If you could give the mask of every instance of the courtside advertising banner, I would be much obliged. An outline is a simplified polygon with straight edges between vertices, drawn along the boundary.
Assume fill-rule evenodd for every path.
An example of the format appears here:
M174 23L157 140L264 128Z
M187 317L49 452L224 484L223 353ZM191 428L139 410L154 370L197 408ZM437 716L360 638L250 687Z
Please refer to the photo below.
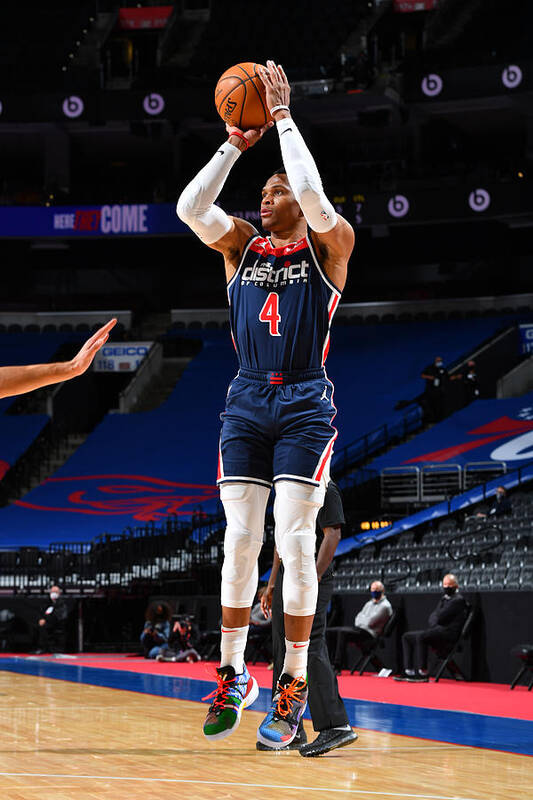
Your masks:
M110 342L103 346L99 351L93 362L93 369L97 372L134 372L138 367L148 353L154 342L146 341L143 342Z

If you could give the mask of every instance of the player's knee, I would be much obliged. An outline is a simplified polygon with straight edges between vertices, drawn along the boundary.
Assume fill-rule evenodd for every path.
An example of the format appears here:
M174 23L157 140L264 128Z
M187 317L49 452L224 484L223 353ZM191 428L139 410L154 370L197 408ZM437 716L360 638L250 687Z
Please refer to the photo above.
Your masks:
M257 560L262 546L265 508L269 492L268 488L252 484L229 483L221 485L221 499L223 503L227 521L224 543L224 561L222 569L222 604L234 607L245 607L251 604L257 585Z
M276 546L285 566L288 555L285 551L287 543L293 538L291 549L296 553L300 553L300 558L305 560L305 553L309 550L309 546L304 544L304 537L308 536L312 540L313 556L314 548L316 518L319 510L323 504L325 491L322 486L316 487L309 485L286 481L279 481L276 485L276 496L274 508Z
M264 524L264 518L266 505L270 491L267 487L256 484L236 483L225 483L220 486L220 495L229 529L248 531L262 539Z

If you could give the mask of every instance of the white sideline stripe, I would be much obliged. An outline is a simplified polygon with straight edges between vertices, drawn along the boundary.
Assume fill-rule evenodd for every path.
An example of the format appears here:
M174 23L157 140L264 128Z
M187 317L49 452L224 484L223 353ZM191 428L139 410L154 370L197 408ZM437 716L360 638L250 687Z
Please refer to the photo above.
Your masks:
M425 794L412 794L393 792L384 792L368 790L348 789L342 789L327 787L314 787L283 784L279 785L254 783L167 778L130 777L112 776L41 773L26 773L0 772L0 777L32 777L78 779L118 781L151 782L157 782L181 784L193 784L253 788L276 789L321 792L326 793L368 795L376 797L411 798L418 800L481 800L481 798L472 798L460 797L456 795L448 796Z

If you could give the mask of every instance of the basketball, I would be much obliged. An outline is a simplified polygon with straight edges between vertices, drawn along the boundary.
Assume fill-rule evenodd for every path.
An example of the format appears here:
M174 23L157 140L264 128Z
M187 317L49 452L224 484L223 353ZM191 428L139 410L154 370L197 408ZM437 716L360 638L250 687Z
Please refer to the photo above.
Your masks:
M272 119L266 105L265 88L258 73L262 65L251 62L243 62L229 68L220 76L215 89L215 103L217 111L223 121L242 130L261 127Z

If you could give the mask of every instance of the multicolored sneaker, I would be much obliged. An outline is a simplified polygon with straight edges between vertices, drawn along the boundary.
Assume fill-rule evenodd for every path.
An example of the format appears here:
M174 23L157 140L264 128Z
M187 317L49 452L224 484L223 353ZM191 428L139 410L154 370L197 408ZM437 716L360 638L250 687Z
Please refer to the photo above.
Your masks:
M259 692L257 681L249 673L245 664L243 672L236 675L233 666L220 667L216 670L217 680L217 688L202 700L214 698L206 717L203 728L203 732L206 738L211 741L222 739L230 735L238 728L243 709L251 705L257 699Z
M277 749L284 748L292 743L298 731L299 723L307 705L308 685L304 677L296 678L284 673L279 680L272 702L272 707L258 729L257 736L258 741L270 748Z

